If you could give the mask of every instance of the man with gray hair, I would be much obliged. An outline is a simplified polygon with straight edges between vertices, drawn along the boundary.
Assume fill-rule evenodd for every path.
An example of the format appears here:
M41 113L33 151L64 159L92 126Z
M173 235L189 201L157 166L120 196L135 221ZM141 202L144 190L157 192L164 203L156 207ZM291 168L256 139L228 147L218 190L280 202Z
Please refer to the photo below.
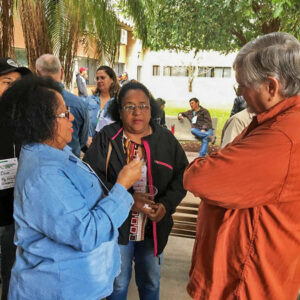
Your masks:
M193 299L250 299L261 300L270 299L274 300L296 299L300 285L300 118L300 42L290 34L277 32L262 36L246 44L237 55L234 64L238 86L238 94L243 96L252 112L256 114L250 124L234 141L211 156L194 160L187 168L184 175L184 188L202 199L199 207L196 239L193 253L190 279L187 289Z
M51 54L45 54L36 59L36 71L39 76L48 76L61 84L62 90L62 95L66 105L70 110L74 117L73 128L72 141L68 145L72 148L72 152L78 157L80 157L80 151L86 144L88 137L89 121L89 117L87 108L84 102L80 98L65 90L64 86L62 83L64 71L58 58Z

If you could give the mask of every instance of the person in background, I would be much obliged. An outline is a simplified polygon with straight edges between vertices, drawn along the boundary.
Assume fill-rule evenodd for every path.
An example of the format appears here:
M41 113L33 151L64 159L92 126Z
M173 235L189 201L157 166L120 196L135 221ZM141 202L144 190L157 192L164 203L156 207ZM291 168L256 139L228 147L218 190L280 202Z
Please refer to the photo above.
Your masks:
M122 77L122 73L118 73L118 74L117 78L120 85L121 85Z
M15 143L4 119L1 113L0 124L0 139L1 143L0 152L0 212L0 251L1 263L0 263L2 286L2 295L1 300L6 300L7 298L11 269L15 259L15 253L16 249L13 242L14 234L13 209L13 182L2 173L15 158L19 157L20 147L19 143ZM28 68L18 66L18 64L9 57L0 58L0 104L2 94L17 80L32 73Z
M96 72L97 87L93 94L86 98L86 102L88 106L88 108L90 119L89 136L87 144L87 147L89 147L96 132L96 126L98 132L106 125L110 124L112 120L109 114L108 109L110 103L114 100L118 93L120 88L116 75L113 69L108 66L99 66Z
M129 82L128 75L127 71L126 73L125 71L122 75L122 79L120 83L121 87L122 86L128 82Z
M235 137L236 137L251 123L252 119L255 114L248 111L247 107L246 109L243 110L235 114L226 121L222 130L221 143L221 148L225 147L228 144L233 141Z
M72 152L78 157L80 157L80 152L82 148L86 145L88 137L89 125L89 117L87 108L85 104L82 99L67 91L66 91L62 82L64 73L60 62L58 58L51 54L44 54L37 59L36 64L36 71L39 76L48 76L57 81L62 89L62 95L64 100L66 104L70 109L70 111L74 117L73 124L73 128L72 141L68 145L72 148Z
M88 97L88 93L87 89L86 80L88 79L87 70L85 67L81 67L79 70L79 72L76 76L76 82L78 90L78 96L81 97L85 98Z
M263 300L268 299L277 300L296 299L300 285L300 192L299 188L300 176L300 106L300 42L289 33L275 32L257 38L244 45L236 56L233 66L236 73L236 79L239 86L237 92L244 97L250 110L256 114L247 129L224 148L206 158L198 158L189 165L184 174L184 187L196 196L201 198L198 214L197 232L192 259L189 283L187 289L193 299L248 299Z
M117 242L118 236L118 228L127 217L134 200L127 190L140 178L142 162L136 158L121 170L113 187L108 191L90 167L85 164L71 152L70 148L65 146L72 140L72 122L74 118L66 106L61 93L61 86L51 78L33 77L19 80L3 94L0 109L1 115L8 127L12 129L14 138L22 147L15 185L14 202L14 217L16 225L15 242L17 246L16 261L12 268L8 299L13 300L22 299L45 300L62 299L60 300L79 299L93 300L103 298L111 293L114 279L120 271L120 255Z
M201 140L201 146L199 154L200 157L206 156L208 149L208 143L213 140L213 135L212 122L210 114L208 110L201 106L197 98L191 98L189 101L191 109L185 112L178 113L178 119L180 120L184 118L184 117L188 118L191 123L192 128L191 133L197 138Z
M159 112L158 117L154 120L158 122L157 123L163 127L167 128L165 118L165 112L164 110L166 101L161 98L157 98L156 101L157 104L160 109Z
M112 117L116 122L103 128L95 137L84 158L91 166L108 187L113 186L122 167L137 157L143 160L142 175L139 181L134 184L131 190L136 204L132 209L127 219L119 229L119 244L122 262L120 275L115 280L113 293L107 298L110 300L127 300L128 287L131 277L133 260L135 267L135 277L140 299L159 300L162 254L167 242L173 224L172 216L177 206L187 193L182 186L182 177L184 170L188 163L186 156L180 144L170 132L153 121L156 116L157 107L155 101L146 87L137 81L130 81L121 88L117 101L113 101L110 108ZM153 195L150 199L156 203L150 203L147 198L142 196L146 191Z
M245 109L247 105L245 99L244 100L243 96L238 96L234 99L234 103L231 111L230 116L231 117L237 113Z

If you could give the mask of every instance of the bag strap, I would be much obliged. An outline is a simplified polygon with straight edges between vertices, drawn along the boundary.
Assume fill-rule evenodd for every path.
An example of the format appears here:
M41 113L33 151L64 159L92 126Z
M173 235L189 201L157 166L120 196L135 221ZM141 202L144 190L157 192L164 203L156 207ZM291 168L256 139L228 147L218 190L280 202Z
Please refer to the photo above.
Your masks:
M107 181L108 171L108 167L111 155L112 149L112 145L111 141L109 141L108 150L106 160L106 179Z

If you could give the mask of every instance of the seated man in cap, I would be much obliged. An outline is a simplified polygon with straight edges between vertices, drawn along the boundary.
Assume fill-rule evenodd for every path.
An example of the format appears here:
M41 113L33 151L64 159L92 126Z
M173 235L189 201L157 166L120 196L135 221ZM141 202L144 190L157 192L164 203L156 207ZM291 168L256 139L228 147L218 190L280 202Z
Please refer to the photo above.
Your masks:
M8 288L9 284L11 269L15 259L15 252L16 250L13 241L14 234L13 211L13 185L4 174L0 174L0 230L1 264L2 292L2 299L7 299ZM31 71L27 68L23 67L19 67L17 63L11 59L6 57L7 58L0 58L0 106L1 104L1 97L5 90L9 88L12 83L17 80L26 75L31 74ZM8 131L5 124L0 121L0 138L1 142L0 153L0 168L8 168L8 164L15 163L18 156L19 156L20 146L15 144L12 139L12 135ZM0 108L1 114L5 112L4 109Z

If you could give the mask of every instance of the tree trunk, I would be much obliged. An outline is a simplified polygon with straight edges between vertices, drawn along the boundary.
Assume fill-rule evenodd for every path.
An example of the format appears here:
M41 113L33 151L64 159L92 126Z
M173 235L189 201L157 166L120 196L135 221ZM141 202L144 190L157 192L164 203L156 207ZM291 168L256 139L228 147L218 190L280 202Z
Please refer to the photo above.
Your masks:
M45 18L42 0L33 1L29 0L21 0L19 3L19 13L25 42L27 53L27 58L29 67L31 70L35 70L35 62L40 55L48 53L52 54L53 53L51 41L48 31L47 23Z
M14 42L14 27L13 16L14 0L0 0L0 57L14 57L14 48L13 50Z

